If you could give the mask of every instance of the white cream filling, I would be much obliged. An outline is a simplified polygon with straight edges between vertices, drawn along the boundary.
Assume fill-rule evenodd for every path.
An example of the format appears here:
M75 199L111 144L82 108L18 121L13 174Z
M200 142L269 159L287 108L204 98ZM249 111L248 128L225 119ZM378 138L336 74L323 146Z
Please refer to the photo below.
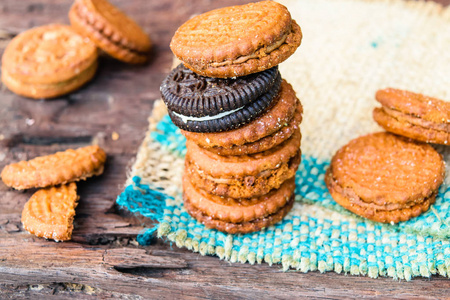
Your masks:
M244 106L233 110L222 112L218 114L211 116L197 117L189 116L185 116L177 113L173 111L172 112L175 116L179 117L184 123L187 123L189 121L200 121L198 122L205 121L214 120L222 118L240 110L241 110L245 107Z

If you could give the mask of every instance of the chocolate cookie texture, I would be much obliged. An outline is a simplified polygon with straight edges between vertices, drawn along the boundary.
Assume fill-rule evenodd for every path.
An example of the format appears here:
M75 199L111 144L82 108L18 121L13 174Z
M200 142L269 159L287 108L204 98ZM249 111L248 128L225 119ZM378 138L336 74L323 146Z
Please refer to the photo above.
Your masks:
M27 97L36 99L57 97L74 91L93 78L97 67L97 50L94 44L74 31L70 26L58 24L52 24L30 29L16 36L6 48L2 58L2 81L14 93Z
M174 124L183 130L195 132L218 132L231 130L242 126L250 122L263 113L265 109L269 107L277 95L281 85L281 76L278 74L269 90L251 102L249 104L239 108L221 112L217 114L200 117L196 117L177 113L169 109L169 115Z
M386 130L394 133L425 142L448 145L450 142L450 103L442 100L402 90L387 88L376 93L376 100L382 104L382 108L375 108L373 114L375 121Z
M263 71L279 64L293 54L301 42L302 36L301 29L293 19L285 6L273 1L263 1L244 5L221 8L197 16L184 23L176 32L171 42L170 46L174 54L189 68L199 74L204 76L225 78L242 76Z
M185 116L199 117L212 116L225 112L241 108L256 100L257 98L266 93L273 88L279 76L278 67L274 67L266 71L246 76L233 79L225 79L205 77L197 74L182 64L172 70L163 82L160 87L162 98L168 108L172 111Z
M152 44L149 37L138 24L106 0L76 0L73 5L69 13L69 18L72 26L79 32L84 35L89 37L97 46L113 57L124 62L136 64L147 62Z
M441 155L429 145L415 142L409 139L384 132L367 135L353 140L337 152L333 158L325 177L325 181L333 199L347 209L366 218L383 223L394 223L405 221L426 211L435 200L435 196L444 179L445 167Z

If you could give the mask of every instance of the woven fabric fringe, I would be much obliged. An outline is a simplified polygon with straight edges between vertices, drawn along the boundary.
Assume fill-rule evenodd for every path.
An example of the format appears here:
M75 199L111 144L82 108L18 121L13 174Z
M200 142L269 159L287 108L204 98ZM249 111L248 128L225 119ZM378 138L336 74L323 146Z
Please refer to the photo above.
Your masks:
M334 152L350 140L360 135L381 130L371 118L371 111L377 104L374 100L375 90L389 86L407 89L450 100L450 92L447 81L450 76L450 11L432 3L385 0L362 1L354 0L291 0L283 2L302 27L304 39L300 48L288 61L280 66L282 76L292 84L304 106L304 120L302 124L302 163L296 176L297 188L294 208L282 222L256 233L240 235L230 235L206 228L188 215L183 207L181 181L181 175L184 169L185 139L166 115L167 111L161 101L156 102L150 121L150 128L140 148L123 192L116 202L131 211L158 221L158 225L138 236L140 244L149 244L153 234L204 255L214 255L232 262L282 264L283 270L294 269L304 272L318 270L322 272L331 271L374 277L385 276L409 280L416 276L428 277L434 274L450 276L450 200L449 175L440 190L436 202L430 210L417 218L395 225L383 225L360 218L337 205L330 196L323 181L324 173ZM449 149L438 146L438 151L449 161Z

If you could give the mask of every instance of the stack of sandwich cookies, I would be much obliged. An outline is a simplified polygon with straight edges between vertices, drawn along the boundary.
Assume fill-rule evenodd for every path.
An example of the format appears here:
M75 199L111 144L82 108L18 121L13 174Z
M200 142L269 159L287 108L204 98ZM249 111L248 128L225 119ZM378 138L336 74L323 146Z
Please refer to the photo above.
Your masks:
M180 128L187 139L186 148L185 172L183 177L184 203L188 213L207 227L234 234L257 231L280 221L292 208L294 201L295 180L294 176L301 159L300 144L301 136L299 126L302 120L302 107L291 86L281 78L277 65L291 55L301 42L301 31L284 6L270 0L247 5L223 8L198 16L187 22L178 29L171 42L172 51L184 63L173 70L161 86L162 97L168 108L171 119Z

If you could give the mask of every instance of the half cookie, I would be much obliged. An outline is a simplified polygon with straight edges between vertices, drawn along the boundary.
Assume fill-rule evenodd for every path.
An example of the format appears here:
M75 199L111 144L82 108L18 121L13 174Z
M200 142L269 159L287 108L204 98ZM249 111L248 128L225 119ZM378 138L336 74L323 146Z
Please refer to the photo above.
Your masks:
M285 6L273 1L263 1L239 6L221 8L196 16L179 27L172 39L170 46L174 54L189 68L200 75L212 77L226 78L244 76L249 74L263 71L279 64L293 54L301 42L302 36L301 29L293 19Z
M375 108L373 114L375 121L386 130L401 135L425 142L448 145L450 142L450 103L442 100L406 91L389 88L388 89L380 90L376 93L376 100L382 104L382 108Z
M300 142L300 133L298 129L289 139L278 146L264 152L251 155L233 156L221 156L201 148L193 142L188 140L186 144L187 149L186 158L186 173L191 179L193 185L212 194L238 199L255 197L267 194L270 190L279 188L284 181L293 177L301 161Z
M24 207L21 220L25 230L34 235L57 241L65 241L71 239L73 228L73 221L75 214L75 209L77 205L78 198L76 191L76 183L70 183L70 184L38 190L29 200Z
M161 88L163 98L169 109L169 114L174 124L184 130L194 132L216 132L227 131L241 127L260 116L273 102L279 92L282 80L277 68L273 68L264 72L237 79L230 79L208 78L200 76L182 66L178 66L168 77L164 82Z
M92 42L76 33L70 26L57 24L46 25L28 30L16 36L6 48L2 58L2 81L14 93L27 97L36 99L57 97L74 91L92 79L97 69L97 49Z
M434 201L439 187L443 182L445 170L444 162L440 154L432 147L423 143L418 143L406 138L384 132L367 135L353 140L337 152L334 156L325 177L326 184L334 200L347 209L361 216L378 222L389 223L395 223L415 217L426 211Z
M110 55L119 60L129 63L143 63L147 61L151 47L151 42L148 36L138 24L106 0L76 0L73 5L69 13L71 25L79 32L84 35L89 37L96 45Z
M283 80L278 94L274 100L274 104L265 111L263 115L244 126L234 130L216 133L199 133L182 130L180 131L188 140L192 140L201 147L217 154L222 155L244 155L262 152L270 149L280 144L292 136L299 128L302 118L303 108L290 84Z

